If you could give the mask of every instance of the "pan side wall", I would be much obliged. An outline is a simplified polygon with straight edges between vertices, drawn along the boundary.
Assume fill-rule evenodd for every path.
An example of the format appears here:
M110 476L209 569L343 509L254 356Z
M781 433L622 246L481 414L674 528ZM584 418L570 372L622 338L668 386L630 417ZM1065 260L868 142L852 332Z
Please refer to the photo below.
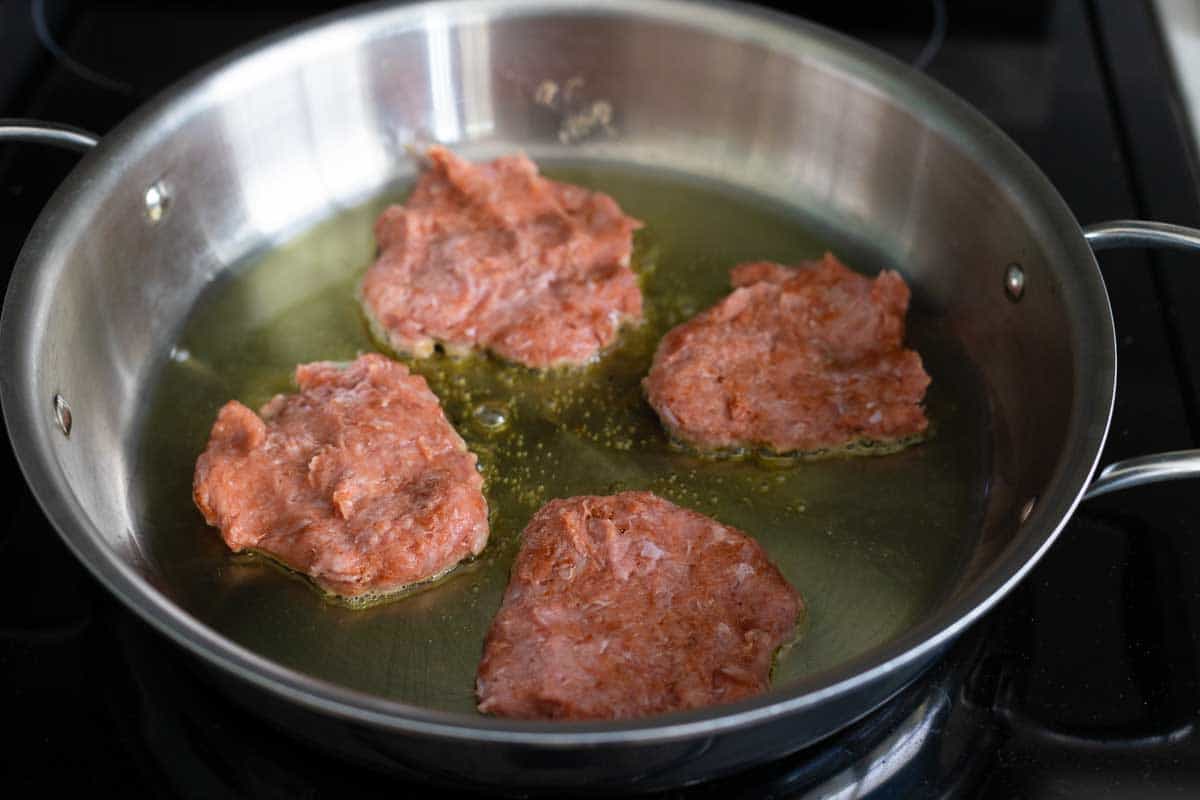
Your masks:
M828 33L710 7L619 4L600 10L466 3L412 7L352 16L270 46L192 81L131 119L90 154L47 209L23 252L4 312L5 412L23 463L51 517L79 554L133 606L166 629L183 617L144 585L161 583L144 547L131 475L137 426L148 381L197 297L212 280L254 254L414 173L411 145L438 140L479 158L521 148L536 158L587 158L669 169L745 188L811 214L901 263L921 302L946 320L983 373L992 394L994 470L982 500L980 540L941 618L914 633L906 647L922 644L999 590L1045 545L1069 510L1102 442L1112 398L1111 322L1096 268L1069 213L1036 171L1010 144L948 96L890 61L853 48ZM1023 268L1027 288L1019 304L1005 296L1004 275L1012 263ZM74 418L69 439L55 428L51 399L66 397ZM852 697L852 670L825 679L840 697ZM198 650L212 647L200 631L180 635ZM147 203L150 188L169 199L165 211ZM1024 503L1040 498L1024 527L1018 523Z

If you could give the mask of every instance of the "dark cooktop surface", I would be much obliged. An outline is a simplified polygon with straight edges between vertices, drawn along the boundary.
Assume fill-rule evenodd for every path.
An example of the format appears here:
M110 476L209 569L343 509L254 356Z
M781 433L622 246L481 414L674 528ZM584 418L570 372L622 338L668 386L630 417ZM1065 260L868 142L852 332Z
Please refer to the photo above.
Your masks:
M670 793L671 797L1119 797L1200 796L1198 646L1200 636L1200 494L1196 481L1139 488L1083 504L1047 556L1008 599L965 637L939 666L865 721L794 757L710 784ZM11 743L0 754L0 768L15 793L107 790L166 797L288 797L421 795L425 787L340 760L299 741L229 702L192 659L116 603L68 552L36 507L6 446L1 457L9 478L7 524L0 528L0 703ZM1083 223L1132 216L1200 225L1190 140L1149 4L1124 0L947 1L899 0L882 11L876 4L814 1L783 8L855 36L925 69L998 123L1044 170ZM102 133L181 75L238 45L335 6L288 2L127 2L115 4L14 0L0 5L0 114L69 122ZM1200 273L1194 256L1127 251L1101 257L1117 325L1120 369L1118 400L1104 461L1196 446L1200 416L1200 317L1189 313L1200 297ZM39 210L76 161L70 154L25 145L0 146L0 264L11 265Z

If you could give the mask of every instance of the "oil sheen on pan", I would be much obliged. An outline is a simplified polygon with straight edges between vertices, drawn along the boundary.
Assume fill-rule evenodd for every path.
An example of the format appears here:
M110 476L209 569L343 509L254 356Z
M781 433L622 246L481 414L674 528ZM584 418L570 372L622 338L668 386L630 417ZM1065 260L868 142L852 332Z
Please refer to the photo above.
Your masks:
M354 291L375 257L374 221L388 204L404 199L404 187L322 223L271 253L230 272L201 298L161 370L141 435L132 502L153 535L145 556L160 563L171 598L200 620L265 657L337 684L430 708L475 714L474 679L486 635L508 581L522 530L539 508L554 498L645 490L750 534L808 604L801 645L786 649L774 667L772 685L838 665L907 630L947 591L977 530L990 451L986 396L974 369L940 320L922 309L919 285L908 315L907 344L919 352L932 379L925 406L936 435L919 446L881 458L837 458L798 464L772 457L708 460L673 446L640 388L663 334L729 294L729 269L753 259L794 264L832 250L864 273L904 266L831 224L732 187L679 175L596 164L541 164L545 175L610 194L625 212L645 224L636 234L630 266L643 288L645 322L621 333L600 360L578 369L538 371L482 355L405 360L425 378L482 468L491 532L486 549L438 583L403 600L358 611L331 606L302 581L249 556L233 558L191 504L191 471L219 408L232 397L254 409L292 387L294 365L319 360L348 361L380 347L369 334Z

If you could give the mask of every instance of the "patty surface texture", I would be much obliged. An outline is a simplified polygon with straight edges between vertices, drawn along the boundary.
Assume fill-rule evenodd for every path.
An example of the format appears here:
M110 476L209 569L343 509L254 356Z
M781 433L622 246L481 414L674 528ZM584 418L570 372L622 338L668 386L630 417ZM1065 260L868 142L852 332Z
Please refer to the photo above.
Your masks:
M448 422L437 399L424 380L399 363L378 354L368 354L347 365L324 361L302 365L294 373L299 393L276 396L261 409L261 416L235 400L222 407L194 472L194 501L210 525L217 526L231 551L258 551L309 577L326 592L354 600L383 596L442 574L467 557L481 552L488 538L487 508L475 456Z
M454 355L484 348L507 360L535 368L578 365L591 361L616 338L621 325L642 320L642 294L630 265L632 234L642 223L624 214L611 196L541 177L532 161L518 154L475 165L440 147L428 151L431 166L421 176L406 203L387 208L374 226L380 255L361 281L360 298L375 335L399 352L426 358L438 344Z
M575 720L631 718L734 701L765 691L775 650L793 638L803 602L756 542L742 532L646 492L627 492L610 496L585 496L555 500L540 508L523 532L521 545L501 607L489 631L477 675L476 694L481 712L514 718Z
M756 448L781 453L811 453L868 444L893 448L918 439L929 428L922 402L930 380L917 353L903 345L910 291L899 274L887 270L872 279L851 270L830 253L823 258L794 268L766 262L745 263L732 270L733 292L716 305L669 331L658 345L650 371L643 383L647 398L670 435L701 450Z

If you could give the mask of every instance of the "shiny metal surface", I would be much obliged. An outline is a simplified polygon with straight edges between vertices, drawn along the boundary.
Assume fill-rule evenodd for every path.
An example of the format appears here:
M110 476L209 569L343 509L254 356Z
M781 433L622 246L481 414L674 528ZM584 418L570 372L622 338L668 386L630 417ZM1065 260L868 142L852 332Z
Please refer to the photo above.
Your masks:
M53 406L55 421L63 435L69 437L72 426L72 414L69 406L64 398L59 394L55 394L53 398Z
M99 137L80 128L66 124L20 119L10 119L0 118L0 143L8 141L44 144L62 147L80 152L85 152L98 145Z
M1131 220L1117 220L1089 225L1084 228L1085 237L1094 250L1099 251L1121 247L1152 247L1188 250L1200 250L1200 230L1173 224L1149 221Z
M1017 264L1010 264L1005 271L1004 284L1006 293L1011 301L1018 303L1023 296L1025 284L1025 277L1024 270Z
M1095 260L1069 210L1034 165L987 120L921 74L829 31L744 7L621 0L590 9L566 0L369 7L288 32L226 59L180 85L121 125L86 156L42 214L15 268L0 322L0 394L13 447L40 502L71 548L119 597L160 630L284 709L299 706L345 728L390 761L469 774L481 782L520 780L543 786L676 784L793 752L870 711L928 665L948 642L1010 589L1049 546L1082 495L1104 441L1115 389L1115 348L1111 314ZM476 158L522 148L534 158L607 160L715 180L805 212L902 263L918 300L964 343L992 392L994 465L975 549L943 604L903 635L848 663L791 682L744 703L634 722L548 725L434 711L347 689L270 661L214 633L181 608L144 545L147 534L129 497L134 440L147 384L200 292L226 270L312 224L413 175L410 147L434 139ZM58 432L50 399L57 393L76 401L71 439ZM1010 303L995 280L1013 262L1025 273L1021 303ZM169 212L153 217L148 188L168 186ZM459 759L445 764L448 745Z
M144 196L145 210L146 215L150 222L155 223L160 222L167 212L171 202L171 192L163 181L158 181L147 188Z
M943 690L934 692L903 721L894 732L865 755L859 764L841 771L820 784L797 796L797 800L848 800L868 797L882 787L886 787L891 779L905 769L912 769L922 756L928 757L927 748L928 741L949 715L950 699Z
M1200 450L1186 450L1145 456L1114 463L1104 468L1088 488L1084 500L1114 491L1149 483L1200 477ZM1200 230L1159 222L1131 220L1118 220L1090 225L1084 228L1084 235L1090 246L1097 251L1125 247L1153 247L1192 250L1200 250Z
M1200 477L1200 450L1184 450L1157 454L1116 462L1102 469L1086 492L1083 499L1089 499L1118 490L1151 483Z

